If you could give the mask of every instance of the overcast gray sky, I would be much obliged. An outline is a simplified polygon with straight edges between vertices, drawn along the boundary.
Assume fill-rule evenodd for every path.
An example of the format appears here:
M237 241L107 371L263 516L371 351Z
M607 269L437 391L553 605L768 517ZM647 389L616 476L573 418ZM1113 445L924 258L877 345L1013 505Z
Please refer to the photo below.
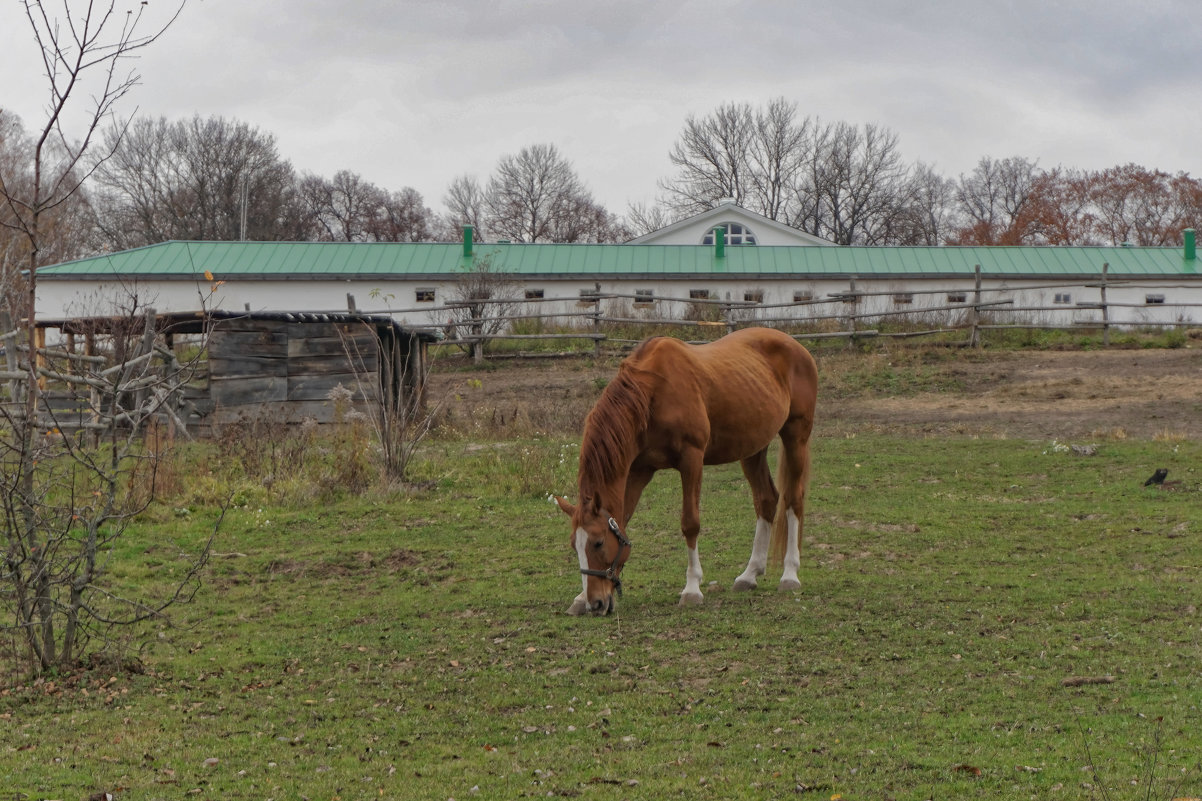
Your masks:
M1101 168L1131 162L1202 178L1202 9L1195 0L897 0L409 0L287 0L190 0L177 23L136 64L144 79L121 110L156 117L221 116L247 122L275 135L281 155L299 171L327 176L346 168L389 190L414 187L439 212L448 182L465 172L486 180L500 157L534 143L552 143L570 160L597 200L619 215L631 201L655 201L657 180L673 173L667 155L689 114L704 116L726 101L762 103L781 95L820 120L880 124L897 132L905 159L925 161L950 178L969 171L981 157L1025 156L1045 167ZM16 112L30 128L43 120L44 78L21 0L0 0L0 107ZM165 0L149 0L152 14L166 8ZM116 0L120 10L140 0Z

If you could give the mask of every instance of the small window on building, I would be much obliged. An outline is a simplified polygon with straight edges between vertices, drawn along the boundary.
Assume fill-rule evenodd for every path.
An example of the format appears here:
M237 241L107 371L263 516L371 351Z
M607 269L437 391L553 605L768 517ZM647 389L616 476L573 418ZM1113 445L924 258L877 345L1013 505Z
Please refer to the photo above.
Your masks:
M1071 293L1055 293L1054 298L1054 303L1058 305L1067 305L1072 303L1072 298Z
M544 299L545 294L543 289L525 289L525 300L539 300Z
M1147 294L1145 297L1145 301L1146 305L1158 305L1166 303L1166 298L1164 294Z
M729 222L718 225L704 235L702 245L714 245L714 231L721 227L725 232L725 243L732 246L757 244L754 234L744 226L737 223Z
M578 302L581 304L593 304L600 298L600 292L595 289L581 289L579 292L579 298Z
M654 301L654 291L651 289L635 289L635 305L651 305Z
M711 295L710 290L706 289L689 289L689 298L696 300L704 300L709 299Z
M795 290L793 293L793 302L798 303L807 302L813 300L813 292L806 290Z
M431 303L435 301L436 290L432 288L419 288L415 290L415 302L420 303Z
M912 293L894 293L892 297L894 305L908 305L913 303L914 297Z
M954 304L961 304L967 302L967 292L948 292L946 298L947 303Z
M764 301L764 292L761 288L754 290L748 290L743 293L743 298L744 302L762 304Z

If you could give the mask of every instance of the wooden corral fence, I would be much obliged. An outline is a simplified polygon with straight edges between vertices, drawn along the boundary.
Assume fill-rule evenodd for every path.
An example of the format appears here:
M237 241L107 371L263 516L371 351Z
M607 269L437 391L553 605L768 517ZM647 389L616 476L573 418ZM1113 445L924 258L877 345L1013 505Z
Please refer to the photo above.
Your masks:
M378 312L408 318L424 313L432 321L460 311L460 317L435 327L447 343L468 348L479 361L488 342L517 342L537 340L588 340L598 356L607 343L622 348L633 341L621 338L622 327L658 326L727 332L746 326L771 326L786 329L802 340L888 338L908 338L963 332L965 345L980 346L983 332L1009 329L1098 330L1107 346L1113 331L1124 329L1202 328L1202 304L1166 302L1164 291L1185 287L1146 282L1110 280L1104 268L1096 280L1023 284L1016 287L983 286L979 267L973 286L867 291L851 277L846 290L783 304L708 298L655 296L605 292L600 284L587 295L551 298L497 297L423 308L391 309ZM1078 293L1083 289L1096 291L1098 300L1038 305L1019 305L1014 295ZM1116 302L1107 295L1115 290L1149 290L1144 303ZM1152 319L1148 310L1174 315L1172 320ZM468 308L480 317L462 315ZM517 308L516 313L489 313ZM491 327L499 333L480 334ZM537 333L518 333L535 328ZM698 341L714 338L705 334Z
M187 435L212 433L213 427L251 417L279 423L333 422L337 414L355 410L371 413L419 406L423 401L427 346L435 337L406 329L387 316L353 313L240 313L213 311L159 314L149 309L143 316L78 318L38 321L37 373L41 392L38 426L46 430L98 430L137 422L121 409L149 409L149 416ZM7 370L2 371L4 412L20 416L28 381L21 329L3 334Z

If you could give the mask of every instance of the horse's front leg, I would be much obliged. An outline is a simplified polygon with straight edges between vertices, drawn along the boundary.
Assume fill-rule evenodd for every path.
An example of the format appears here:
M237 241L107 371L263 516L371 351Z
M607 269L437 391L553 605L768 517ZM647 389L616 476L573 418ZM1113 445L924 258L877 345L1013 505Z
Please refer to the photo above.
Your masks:
M680 606L699 604L704 600L700 589L703 573L697 547L697 543L700 527L699 507L703 459L703 453L699 451L687 453L681 460L679 468L682 484L682 505L681 528L688 551L688 566L686 574L686 585L680 596Z

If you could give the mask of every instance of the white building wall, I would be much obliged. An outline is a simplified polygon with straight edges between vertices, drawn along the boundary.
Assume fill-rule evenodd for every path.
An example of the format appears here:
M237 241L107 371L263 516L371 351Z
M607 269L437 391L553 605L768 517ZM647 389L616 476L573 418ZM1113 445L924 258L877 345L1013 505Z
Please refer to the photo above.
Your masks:
M92 281L44 280L39 282L39 316L43 319L128 313L134 307L153 307L160 311L226 310L231 311L347 311L349 293L360 312L391 312L400 322L413 326L439 326L448 321L444 304L452 302L456 288L453 280L308 280L262 281L238 280L220 284L175 280L99 285ZM856 278L854 286L860 297L856 304L833 302L785 308L770 308L807 295L816 301L850 293L853 284L846 278L762 278L739 276L708 276L674 279L621 278L600 280L575 277L535 277L521 282L515 291L540 290L546 299L562 299L557 304L539 303L539 311L590 312L593 304L580 302L582 292L594 292L599 284L601 294L635 295L637 290L651 291L655 300L649 304L636 304L633 299L604 300L604 311L653 318L685 319L691 291L706 290L713 299L736 302L761 297L764 308L749 307L736 312L740 320L833 315L885 315L900 311L917 312L974 302L973 278ZM989 315L1001 321L1050 325L1101 322L1101 310L1087 306L1102 300L1096 279L1059 286L1054 278L1015 280L982 280L982 303L1012 300L1011 304L994 306ZM1107 291L1111 322L1156 323L1202 323L1202 281L1195 285L1156 281L1122 282L1112 279ZM931 318L953 316L959 312L931 311ZM964 294L964 303L955 300L955 293Z

